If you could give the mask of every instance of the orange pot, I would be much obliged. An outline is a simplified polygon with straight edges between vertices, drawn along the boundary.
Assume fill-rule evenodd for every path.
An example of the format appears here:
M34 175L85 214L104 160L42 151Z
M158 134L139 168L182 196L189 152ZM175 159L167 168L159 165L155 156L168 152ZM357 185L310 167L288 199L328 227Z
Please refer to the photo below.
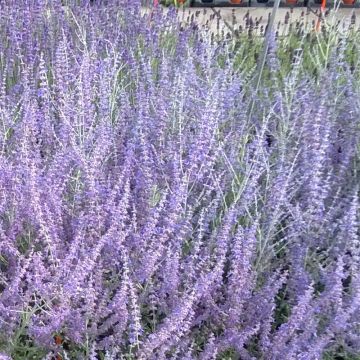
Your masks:
M343 4L348 5L352 5L356 2L353 0L343 0Z
M242 0L230 0L230 3L233 4L241 4Z
M297 4L297 0L286 0L286 4L289 5L296 5Z

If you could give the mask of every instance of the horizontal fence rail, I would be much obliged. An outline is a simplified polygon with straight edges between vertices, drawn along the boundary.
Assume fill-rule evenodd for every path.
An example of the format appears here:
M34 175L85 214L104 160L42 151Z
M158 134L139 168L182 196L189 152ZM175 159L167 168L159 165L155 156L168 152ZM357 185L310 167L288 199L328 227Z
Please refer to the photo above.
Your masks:
M190 6L199 7L209 7L214 6L229 7L249 7L247 6L256 7L273 6L275 2L274 0L195 0L189 3ZM287 7L320 7L323 0L281 0L280 7L284 6ZM344 8L360 8L360 0L342 0L337 2L331 1L326 1L326 7L329 8L339 7Z
M191 7L270 7L274 6L275 0L172 0L144 0L143 3L144 5L165 4L175 3L179 5L183 5ZM279 7L303 7L320 8L323 0L281 0ZM360 8L360 0L340 0L334 1L326 1L326 8L346 8L353 9Z

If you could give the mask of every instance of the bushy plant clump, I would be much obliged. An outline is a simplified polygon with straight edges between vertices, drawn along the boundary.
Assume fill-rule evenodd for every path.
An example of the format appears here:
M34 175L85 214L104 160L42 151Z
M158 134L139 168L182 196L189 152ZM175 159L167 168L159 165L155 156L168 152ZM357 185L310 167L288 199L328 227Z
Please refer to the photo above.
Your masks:
M210 41L191 27L180 29L173 9L165 15L159 10L144 16L137 1L109 1L104 4L70 4L64 8L59 1L1 1L0 6L0 124L0 359L272 359L330 359L336 353L355 359L360 355L360 307L358 195L359 171L359 82L353 77L341 42L328 49L328 63L316 79L302 68L303 54L299 51L290 71L279 77L281 66L274 39L259 90L253 90L253 68L235 66L236 57L228 56L228 46Z

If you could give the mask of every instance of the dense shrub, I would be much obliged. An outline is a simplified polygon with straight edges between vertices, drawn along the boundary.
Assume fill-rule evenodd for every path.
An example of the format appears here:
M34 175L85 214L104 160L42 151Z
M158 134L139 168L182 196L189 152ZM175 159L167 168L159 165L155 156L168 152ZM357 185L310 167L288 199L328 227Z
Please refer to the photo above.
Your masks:
M360 87L339 45L330 48L328 65L319 72L317 80L302 68L302 52L284 76L273 42L259 92L253 90L253 68L234 66L237 57L229 56L229 46L213 42L190 27L180 30L173 9L165 15L159 10L144 16L137 2L109 1L105 4L75 4L64 7L57 1L28 0L21 2L8 0L0 3L1 50L0 136L0 348L4 359L60 359L316 359L338 353L359 357L359 303L360 299L358 217Z

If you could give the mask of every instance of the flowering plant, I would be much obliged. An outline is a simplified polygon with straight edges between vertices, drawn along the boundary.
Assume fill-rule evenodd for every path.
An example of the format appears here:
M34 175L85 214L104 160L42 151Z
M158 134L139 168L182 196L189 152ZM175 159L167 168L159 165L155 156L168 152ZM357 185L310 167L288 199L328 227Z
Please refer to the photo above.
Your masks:
M302 70L302 54L294 59L294 67L279 80L281 65L276 54L276 40L271 41L266 76L257 93L250 84L254 70L234 70L234 57L229 56L227 45L219 44L191 28L179 28L175 10L153 12L150 22L137 2L114 0L106 4L70 3L64 8L59 1L0 2L0 79L0 333L0 355L5 359L214 359L286 359L317 359L340 351L357 357L360 349L359 324L360 305L358 196L359 170L359 122L358 85L341 46L329 47L328 67L323 68L318 81ZM221 67L216 60L222 55Z

